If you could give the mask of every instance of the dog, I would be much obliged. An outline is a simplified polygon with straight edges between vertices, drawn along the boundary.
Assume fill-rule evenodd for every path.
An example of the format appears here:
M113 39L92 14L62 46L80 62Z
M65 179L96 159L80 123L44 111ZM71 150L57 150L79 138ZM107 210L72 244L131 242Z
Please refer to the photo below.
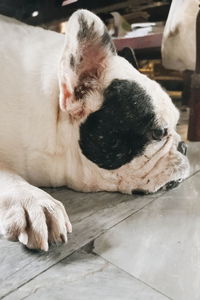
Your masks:
M136 192L152 193L178 183L189 175L189 162L184 154L180 152L180 138L175 130L179 114L169 97L159 84L138 72L128 61L118 55L111 39L102 21L94 14L86 10L77 10L67 22L65 35L30 26L4 16L0 16L0 73L0 233L9 239L15 239L30 248L47 251L50 243L67 242L67 232L72 232L72 227L63 205L38 187L52 187L67 186L75 190L84 192L117 191L130 194Z
M164 29L162 41L162 63L167 69L180 70L178 71L190 70L194 71L196 63L196 29L197 15L199 11L199 0L182 0L181 5L181 10L178 1L172 0L169 13L166 22ZM185 42L187 39L187 43Z

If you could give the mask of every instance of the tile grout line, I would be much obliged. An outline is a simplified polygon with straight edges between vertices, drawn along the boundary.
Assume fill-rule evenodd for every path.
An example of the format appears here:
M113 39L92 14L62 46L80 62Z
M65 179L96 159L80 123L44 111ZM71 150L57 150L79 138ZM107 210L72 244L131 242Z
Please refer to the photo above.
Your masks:
M132 277L136 280L140 282L141 282L155 291L171 300L175 300L172 298L171 298L160 291L153 287L147 283L131 274L125 270L114 264L110 261L97 253L94 251L95 247L92 252L93 253L98 256L105 260L106 261L120 270L126 273ZM149 205L150 205L154 202L159 199L169 191L165 191L162 193L157 197L151 201L125 218L109 228L102 233L93 240L94 241L102 235L107 231L108 231L124 221L135 214L136 214L145 208ZM183 182L183 183L185 182L197 174L200 173L200 170L198 170L186 178Z
M144 284L155 291L171 300L175 300L172 298L171 298L155 288L150 285L144 281L136 277L125 270L114 264L110 261L97 253L96 253L94 249L92 253L93 253L98 256L105 260L105 261L109 263L120 270L126 273L130 276L134 278L136 280L143 283ZM94 238L94 241L102 235L107 231L108 231L124 221L135 214L136 214L145 208L149 205L150 205L154 202L159 199L169 191L165 191L162 193L157 197L142 207L131 214L108 229L103 233L101 233L98 237ZM183 183L190 179L194 176L200 173L200 170L198 170L196 171L185 179L183 182Z
M142 283L146 286L153 290L157 293L158 293L167 298L170 300L176 300L168 296L162 292L158 290L144 281L136 277L122 268L112 263L112 262L105 258L95 252L93 253L98 256L119 270L127 274L131 277L137 281Z
M56 265L69 257L75 253L75 252L80 250L85 247L92 242L93 242L103 234L114 227L119 224L123 221L127 219L129 217L133 215L141 210L159 198L159 195L158 197L152 200L139 209L135 211L128 216L123 219L107 229L106 228L103 232L96 236L88 242L84 244L78 248L73 250L70 254L59 260L47 268L40 272L36 275L31 278L17 287L15 288L11 291L2 296L0 299L2 299L13 293L23 286L25 285L34 279L47 271ZM140 197L139 195L138 198Z
M86 246L91 243L112 228L124 221L129 217L130 217L152 203L153 202L157 200L158 198L164 194L165 194L165 191L162 192L164 193L162 193L144 205L140 208L131 213L123 219L119 221L110 227L104 230L103 231L88 242L84 244L78 248L73 250L70 254L64 257L53 264L28 280L4 295L0 298L1 299L2 299L11 294L20 288L25 285L29 282L45 272L52 268L52 267L66 259L76 252L80 250ZM136 196L135 200L142 197L143 196ZM12 273L11 276L13 275ZM87 217L86 218L87 220Z
M194 176L200 172L200 168L199 170L197 170L186 178L185 180L186 180Z
M154 198L150 201L144 205L140 208L136 210L129 215L127 216L123 219L119 221L118 222L107 229L106 229L101 233L93 239L93 241L98 238L105 233L121 223L126 220L130 217L134 216L133 215L138 213L145 208L149 206L153 203L159 199L164 195L170 191L164 190L166 191L161 192L161 194L157 195L158 196ZM200 172L200 170L197 171L186 178L182 183L186 182L188 180L194 176L198 173ZM144 196L140 196L139 195L137 199L141 197L143 197ZM146 197L148 197L147 195Z
M106 229L101 233L95 237L90 241L78 248L73 251L68 255L63 258L42 271L28 280L11 291L2 296L0 299L2 299L18 290L20 288L28 283L37 277L50 269L57 264L61 262L69 257L77 251L78 251L93 241L94 241L109 230L113 228L127 219L135 214L136 214L145 208L149 205L150 205L168 192L169 191L163 191L162 193L143 206L126 217L107 229ZM198 170L186 178L183 182L183 183L200 172L200 170ZM163 295L167 297L168 299L173 300L173 299L163 294ZM140 279L138 279L133 276L133 278L134 278L142 282ZM141 197L142 196L138 196L137 199ZM147 285L149 285L144 282L143 283ZM150 287L153 289L154 289L153 287L149 286ZM160 292L155 289L155 290L160 293ZM95 253L96 252L93 252L97 255L99 255Z

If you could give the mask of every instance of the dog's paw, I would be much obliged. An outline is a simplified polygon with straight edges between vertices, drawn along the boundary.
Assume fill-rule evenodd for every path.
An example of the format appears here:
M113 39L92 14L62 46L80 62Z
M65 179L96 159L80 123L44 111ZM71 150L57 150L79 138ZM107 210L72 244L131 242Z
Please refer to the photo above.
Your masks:
M64 207L61 202L56 200L42 190L36 189L36 191L26 192L28 191L4 194L4 199L0 199L0 228L1 232L7 239L18 240L23 244L29 248L47 251L49 247L49 243L54 243L67 242L67 231L72 232L72 227Z

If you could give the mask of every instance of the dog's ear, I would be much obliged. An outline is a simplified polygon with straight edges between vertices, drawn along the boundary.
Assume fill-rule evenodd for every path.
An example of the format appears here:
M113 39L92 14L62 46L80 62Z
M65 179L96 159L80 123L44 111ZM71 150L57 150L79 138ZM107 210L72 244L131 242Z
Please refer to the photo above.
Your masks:
M97 90L101 85L101 79L109 57L116 55L116 51L105 26L101 20L94 14L86 10L77 10L70 18L66 26L66 32L65 43L60 65L59 75L60 93L59 101L60 103L60 108L64 111L71 111L72 106L76 107L75 102L76 102L85 98L90 91Z

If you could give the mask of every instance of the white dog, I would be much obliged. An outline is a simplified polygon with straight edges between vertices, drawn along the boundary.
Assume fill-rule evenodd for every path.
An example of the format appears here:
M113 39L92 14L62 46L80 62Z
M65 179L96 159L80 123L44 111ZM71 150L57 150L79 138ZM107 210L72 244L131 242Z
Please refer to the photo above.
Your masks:
M142 75L124 59L118 56L102 21L95 15L85 10L79 10L72 15L67 25L65 38L60 34L26 25L4 16L0 17L0 140L0 228L3 235L11 239L17 239L28 247L47 250L50 242L67 241L67 230L71 232L71 224L62 204L40 189L34 186L52 186L56 187L65 185L78 191L119 191L123 193L131 193L135 191L154 192L172 182L179 182L188 175L189 165L186 157L177 150L179 139L175 129L179 114L168 96L157 83Z
M196 58L196 25L197 15L199 11L199 0L172 0L172 2L166 23L164 30L162 42L162 61L164 66L168 69L181 70L179 71L188 70L195 70Z

